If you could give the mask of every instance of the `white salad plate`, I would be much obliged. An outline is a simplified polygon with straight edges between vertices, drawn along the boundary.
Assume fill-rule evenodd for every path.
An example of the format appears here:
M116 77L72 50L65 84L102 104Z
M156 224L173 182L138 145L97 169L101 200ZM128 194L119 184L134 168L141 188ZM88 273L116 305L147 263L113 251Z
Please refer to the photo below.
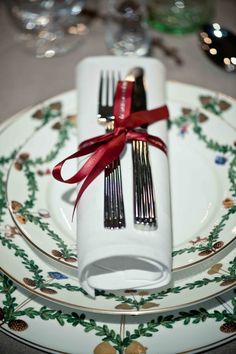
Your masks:
M1 227L0 244L1 250L0 267L2 271L19 284L36 295L67 306L85 311L120 315L129 314L141 315L169 311L198 303L227 291L235 285L235 252L233 245L236 235L235 212L236 155L234 121L236 106L234 100L207 90L169 81L167 94L171 117L169 140L173 214L174 245L173 254L173 281L167 287L153 291L137 291L130 289L123 291L110 292L98 291L95 300L87 297L77 280L77 269L75 227L71 220L74 197L74 190L53 180L50 171L56 163L76 149L75 110L75 91L62 94L20 114L1 134L0 163L2 184L1 193Z

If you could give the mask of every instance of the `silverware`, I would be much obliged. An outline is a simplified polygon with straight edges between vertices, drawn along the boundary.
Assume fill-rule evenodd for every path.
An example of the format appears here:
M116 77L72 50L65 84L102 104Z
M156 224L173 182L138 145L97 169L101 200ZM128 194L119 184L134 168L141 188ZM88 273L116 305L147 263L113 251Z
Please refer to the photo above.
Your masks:
M146 230L154 230L157 226L156 207L155 202L154 189L149 155L148 144L142 141L133 141L132 144L133 174L134 198L134 222L137 227ZM144 71L142 68L136 67L129 72L127 79L134 81L134 85L131 112L138 112L136 111L146 110L147 106L146 101L146 94L143 81ZM148 127L143 126L138 130L146 132Z
M104 227L111 229L117 228L121 228L125 227L125 218L123 194L122 185L122 179L120 162L119 158L110 164L105 168L104 181ZM113 102L115 92L115 88L116 80L114 71L110 72L105 72L107 73L101 72L100 78L98 108L98 114L97 116L99 123L105 124L107 133L114 129ZM117 79L120 79L120 73L117 74Z

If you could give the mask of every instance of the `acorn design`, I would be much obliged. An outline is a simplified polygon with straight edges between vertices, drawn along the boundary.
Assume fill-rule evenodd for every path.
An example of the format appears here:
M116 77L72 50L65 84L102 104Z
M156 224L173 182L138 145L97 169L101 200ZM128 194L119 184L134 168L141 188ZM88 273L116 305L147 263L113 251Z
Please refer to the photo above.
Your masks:
M201 113L198 115L198 121L201 123L203 123L207 121L208 119L208 118L205 114Z
M124 310L131 310L133 307L131 305L124 303L125 304L120 304L114 307L117 309Z
M136 294L137 292L137 290L133 289L126 289L124 292L127 294Z
M211 104L212 98L211 96L200 96L199 98L201 103L204 105L208 105L210 102Z
M73 257L68 257L64 258L65 261L69 263L73 263L77 261L77 259Z
M14 213L16 212L24 206L19 202L14 200L12 201L11 202L11 208Z
M221 111L224 111L230 108L231 106L229 103L223 100L219 100L221 101L218 103L218 105Z
M28 328L28 324L23 320L19 319L15 320L11 320L8 324L9 328L14 331L20 332L26 330Z
M137 341L134 341L126 348L125 353L126 354L146 354L147 352L147 348L142 345L142 344Z
M199 256L207 256L213 252L209 249L210 250L205 250L198 253Z
M56 102L52 103L49 105L50 109L60 111L62 107L62 106L61 102Z
M43 111L41 110L37 110L32 116L33 118L38 119L42 119L43 117Z
M16 219L19 223L24 224L26 224L27 220L28 220L26 216L22 215L18 215L20 214L16 215Z
M222 241L217 241L213 246L213 247L215 250L218 249L222 248L224 246L224 242Z
M182 108L182 111L183 115L187 115L191 114L192 110L193 109L187 108Z
M114 347L110 344L107 342L103 342L99 344L98 344L94 350L94 354L116 354L116 351Z
M218 264L215 264L209 269L207 273L210 275L212 275L218 273L220 272L218 271L222 268L222 264L220 263L216 263Z
M224 323L224 324L220 326L220 331L224 332L225 333L232 333L236 332L236 322L231 322L227 323Z
M160 305L153 302L148 302L142 305L143 310L144 309L148 309L156 307L159 307Z
M65 118L71 123L74 124L76 123L77 116L75 115L70 115Z
M40 287L40 291L46 294L53 295L57 293L57 291L51 288L45 288L47 287L43 288L45 287L41 288Z
M52 129L56 130L60 130L61 128L61 123L60 122L56 122L52 127Z
M22 169L22 163L21 163L18 161L17 160L14 164L15 169L19 171L23 170Z
M34 287L36 286L36 282L32 279L25 277L24 276L23 281L24 283L29 286Z
M62 257L62 254L59 250L53 249L51 252L53 256L60 258Z
M235 283L236 281L236 279L226 279L228 280L224 280L221 284L220 282L220 286L228 286Z
M28 154L30 153L22 153L19 155L19 159L22 161L24 161L28 159L30 155Z
M139 291L138 294L140 296L148 296L149 294L149 292L145 290L141 290L143 291Z
M225 198L227 199L224 199L223 204L226 209L228 209L234 206L234 202L233 199L229 198Z

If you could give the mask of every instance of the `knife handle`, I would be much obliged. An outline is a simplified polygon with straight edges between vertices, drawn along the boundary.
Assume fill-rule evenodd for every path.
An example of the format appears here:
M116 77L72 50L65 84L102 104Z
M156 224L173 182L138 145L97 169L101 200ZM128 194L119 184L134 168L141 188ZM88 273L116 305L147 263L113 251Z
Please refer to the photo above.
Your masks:
M156 210L154 189L151 168L149 158L148 143L141 141L133 141L132 144L133 175L134 201L134 223L137 228L144 230L152 230L157 228L157 223Z

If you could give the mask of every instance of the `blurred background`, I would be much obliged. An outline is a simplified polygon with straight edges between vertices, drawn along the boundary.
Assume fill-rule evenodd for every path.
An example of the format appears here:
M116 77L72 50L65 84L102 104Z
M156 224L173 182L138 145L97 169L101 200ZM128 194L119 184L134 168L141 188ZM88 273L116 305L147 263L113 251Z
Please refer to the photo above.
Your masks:
M50 51L47 58L41 59L36 58L33 50L28 48L22 36L22 32L17 21L8 15L4 1L0 0L0 35L1 39L0 54L0 78L1 82L0 97L1 110L0 119L4 120L25 107L33 105L49 97L75 87L74 74L76 64L83 58L88 56L113 54L107 43L107 30L108 0L99 0L95 1L88 0L80 2L82 11L77 6L78 14L73 19L74 23L70 27L71 36L77 38L65 40L67 47L63 55L50 56ZM159 59L166 65L168 79L206 87L216 91L220 90L229 95L236 96L235 73L228 73L210 61L201 48L199 37L199 29L194 28L184 34L176 34L160 31L158 23L149 17L149 24L148 33L151 38L150 50L149 55ZM211 12L207 16L212 17L211 21L218 23L236 33L236 23L235 19L236 5L235 0L216 0L211 3ZM146 1L152 8L152 16L157 16L153 10L153 1ZM5 1L9 6L12 1Z

